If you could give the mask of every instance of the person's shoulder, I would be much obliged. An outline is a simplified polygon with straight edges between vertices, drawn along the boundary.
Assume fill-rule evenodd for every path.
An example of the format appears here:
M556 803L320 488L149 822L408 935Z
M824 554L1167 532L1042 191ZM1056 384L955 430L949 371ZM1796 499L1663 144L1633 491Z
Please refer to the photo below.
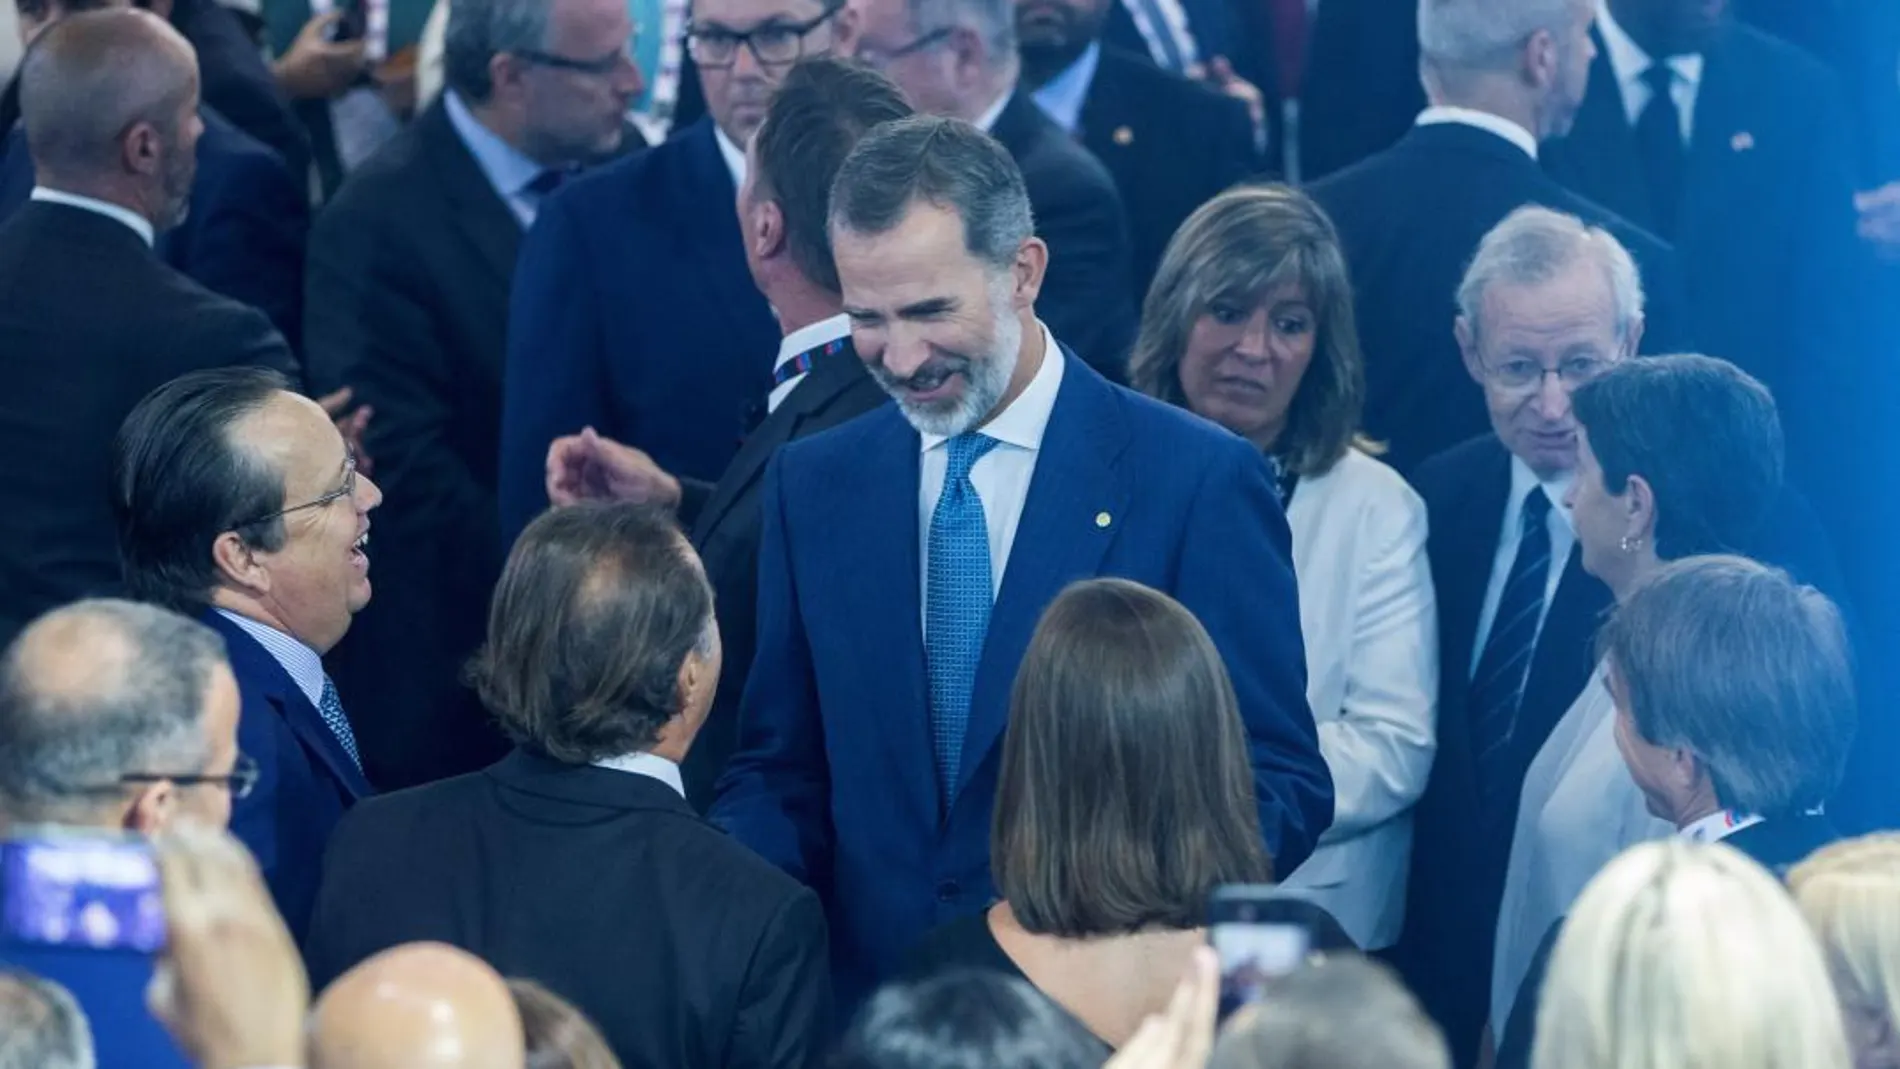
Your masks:
M412 828L435 821L448 821L458 825L464 824L472 817L470 799L486 791L489 782L484 771L478 771L362 799L344 815L333 834L333 841L347 848L360 848L368 844L393 843L406 850L416 842Z
M1730 19L1721 32L1712 60L1734 62L1747 69L1749 84L1759 84L1773 95L1839 92L1838 78L1826 64L1802 48L1735 19ZM1773 80L1759 83L1758 78Z
M1550 178L1541 200L1546 206L1575 216L1587 224L1607 231L1639 261L1670 256L1673 250L1664 240L1606 207Z
M1359 499L1375 510L1397 514L1423 514L1425 505L1419 493L1391 466L1359 448L1348 449L1323 478L1336 479L1342 490Z
M1113 78L1129 93L1153 102L1157 110L1164 110L1180 120L1192 120L1210 113L1238 110L1244 113L1246 104L1216 91L1203 83L1176 72L1164 69L1142 58L1110 45L1101 48L1097 78Z
M1133 389L1115 384L1106 384L1129 427L1132 447L1165 455L1173 455L1182 461L1197 460L1204 464L1243 457L1259 460L1258 449L1226 429L1183 408L1148 396Z
M671 846L662 846L655 840L649 840L657 851L668 851L677 857L668 868L694 891L691 898L725 915L754 917L762 925L795 901L813 894L810 889L717 827L695 815L681 812L673 822L677 831L669 837Z
M1493 468L1508 470L1508 453L1494 433L1484 433L1453 446L1423 461L1413 472L1410 482L1429 505L1478 478Z

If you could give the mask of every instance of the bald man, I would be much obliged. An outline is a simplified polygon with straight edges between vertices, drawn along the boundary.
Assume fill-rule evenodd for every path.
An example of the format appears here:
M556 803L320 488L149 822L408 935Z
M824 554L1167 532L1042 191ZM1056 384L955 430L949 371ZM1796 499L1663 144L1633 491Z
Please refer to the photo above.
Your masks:
M323 992L312 1015L309 1069L524 1069L524 1034L514 1000L503 978L478 957L441 943L411 943L382 952L343 974Z
M108 494L113 435L137 401L159 385L193 369L239 364L264 364L295 374L297 364L263 314L211 293L161 262L152 249L155 232L178 221L187 210L198 131L198 74L191 47L169 25L147 12L121 9L73 15L43 33L21 72L23 119L38 181L30 202L0 228L0 349L7 361L6 389L0 399L0 499L9 503L0 520L0 643L45 609L85 596L116 593L121 579Z

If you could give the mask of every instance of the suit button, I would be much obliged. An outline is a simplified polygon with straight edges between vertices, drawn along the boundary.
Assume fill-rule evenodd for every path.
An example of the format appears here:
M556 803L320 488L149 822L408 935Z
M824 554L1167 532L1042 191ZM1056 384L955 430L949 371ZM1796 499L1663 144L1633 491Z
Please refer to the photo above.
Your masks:
M941 903L949 903L955 901L960 894L960 886L954 881L947 881L940 884L937 889L937 900Z

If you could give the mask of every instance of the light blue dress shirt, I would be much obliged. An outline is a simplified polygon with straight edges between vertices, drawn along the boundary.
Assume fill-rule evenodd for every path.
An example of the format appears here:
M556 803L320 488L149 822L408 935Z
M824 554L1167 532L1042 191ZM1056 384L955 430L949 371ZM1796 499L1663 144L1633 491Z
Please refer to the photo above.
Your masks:
M1100 60L1100 43L1094 42L1067 68L1034 92L1033 98L1038 106L1058 125L1073 136L1079 128L1080 115L1085 103Z
M544 168L482 125L472 114L456 92L448 89L444 94L445 109L455 130L490 183L525 229L532 225L542 198L525 188L543 172Z

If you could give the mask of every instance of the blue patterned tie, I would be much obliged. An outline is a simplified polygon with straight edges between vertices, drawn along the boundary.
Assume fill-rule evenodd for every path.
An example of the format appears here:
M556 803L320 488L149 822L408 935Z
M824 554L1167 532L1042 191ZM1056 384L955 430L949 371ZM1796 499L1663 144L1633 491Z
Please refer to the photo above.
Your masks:
M967 432L947 441L948 462L943 487L932 516L928 540L925 637L932 734L944 808L948 810L958 776L961 750L968 723L973 686L993 602L992 566L984 507L969 477L976 461L1000 443L995 439Z
M344 713L337 689L326 675L319 705L319 713L325 724L337 738L357 769L361 772L361 759L351 727Z
M1472 679L1469 708L1477 766L1482 814L1486 820L1500 820L1513 805L1512 740L1539 632L1552 552L1548 521L1550 502L1545 490L1537 486L1527 496L1522 510L1520 542L1503 589L1490 633Z

